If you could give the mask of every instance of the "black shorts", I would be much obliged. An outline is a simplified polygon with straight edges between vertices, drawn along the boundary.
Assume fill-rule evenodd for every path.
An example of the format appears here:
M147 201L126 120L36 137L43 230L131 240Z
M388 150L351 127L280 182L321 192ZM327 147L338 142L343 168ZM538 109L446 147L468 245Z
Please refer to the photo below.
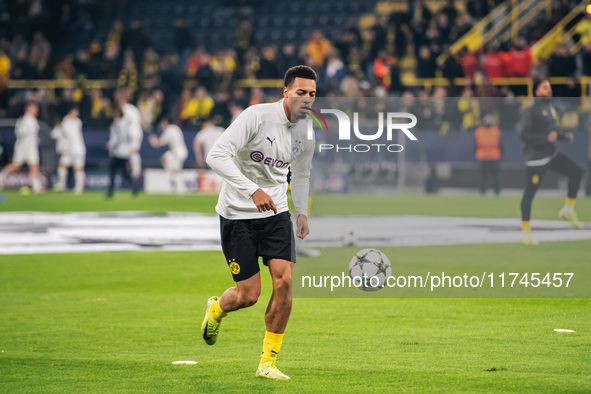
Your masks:
M259 272L259 257L263 258L263 262L266 266L270 259L280 259L295 262L295 242L290 214L289 212L283 212L272 216L260 219L231 220L220 216L220 225L222 249L235 282L241 281L250 278Z

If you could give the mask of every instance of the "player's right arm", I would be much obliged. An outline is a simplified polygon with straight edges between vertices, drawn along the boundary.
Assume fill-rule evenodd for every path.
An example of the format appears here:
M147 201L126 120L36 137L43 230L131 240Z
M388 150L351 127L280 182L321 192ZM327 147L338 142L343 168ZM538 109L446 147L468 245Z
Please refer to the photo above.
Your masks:
M123 107L122 111L124 115L123 118L125 120L128 134L129 134L131 141L134 146L130 147L130 153L134 154L138 152L137 144L143 136L143 130L141 126L141 123L139 110L130 104Z
M257 113L251 107L242 112L220 137L211 149L206 158L206 163L229 185L245 198L252 199L260 212L272 210L276 213L276 209L273 201L259 186L245 176L236 165L233 159L242 148L255 136L258 131Z
M20 118L19 118L15 126L15 134L17 138L23 138L27 137L29 128L27 124L26 118L24 116Z
M260 188L253 193L252 198L253 202L257 208L259 212L263 212L273 210L276 215L277 209L271 197Z
M198 133L193 142L193 148L198 168L202 168L205 167L205 162L202 151L202 146L203 144L199 137Z
M110 130L109 139L106 145L107 150L111 151L118 143L117 137L117 132L116 128L117 126L115 122L112 122L114 123L110 126Z
M52 139L59 140L61 137L62 139L62 123L61 121L57 123L52 130L51 129L50 135Z
M19 138L20 136L20 126L22 122L22 118L19 118L16 123L15 126L14 132L16 137Z
M65 138L66 138L64 134L65 134L63 127L63 122L59 121L51 131L50 136L54 139L56 140L56 149L57 153L61 154L65 154L66 152Z

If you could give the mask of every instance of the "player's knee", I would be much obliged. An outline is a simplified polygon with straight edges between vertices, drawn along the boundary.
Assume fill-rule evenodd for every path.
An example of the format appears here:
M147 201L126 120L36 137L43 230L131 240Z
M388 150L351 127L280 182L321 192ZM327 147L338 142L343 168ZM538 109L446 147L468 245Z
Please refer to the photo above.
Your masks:
M527 200L523 199L521 202L520 207L522 212L525 212L530 210L531 208L531 200Z
M288 273L283 275L273 278L273 287L274 291L286 293L290 293L292 285L292 278L290 273Z
M576 179L580 179L583 177L583 173L584 171L582 167L578 166L577 166L573 172L572 177Z
M249 307L255 305L260 295L260 289L258 290L254 290L246 292L243 292L239 294L239 298L242 309L243 308Z
M258 300L258 296L251 294L250 294L242 297L241 302L243 308L249 307L255 305Z

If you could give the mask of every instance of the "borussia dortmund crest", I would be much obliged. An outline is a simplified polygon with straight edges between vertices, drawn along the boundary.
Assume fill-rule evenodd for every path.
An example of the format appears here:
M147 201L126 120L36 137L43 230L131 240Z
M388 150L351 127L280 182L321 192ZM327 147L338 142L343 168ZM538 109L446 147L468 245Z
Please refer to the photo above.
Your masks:
M228 260L230 270L232 273L232 274L236 275L240 272L240 268L239 264L235 262L235 259L231 259L233 260Z
M302 141L297 139L292 141L292 152L293 156L297 156L300 152L301 151L301 147Z

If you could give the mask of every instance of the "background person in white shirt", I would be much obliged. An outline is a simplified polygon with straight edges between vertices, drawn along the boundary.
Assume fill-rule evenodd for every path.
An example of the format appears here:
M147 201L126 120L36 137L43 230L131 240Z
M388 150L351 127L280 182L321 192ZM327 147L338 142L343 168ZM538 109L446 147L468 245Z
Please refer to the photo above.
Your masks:
M39 108L37 103L33 102L29 102L26 106L24 115L18 119L15 127L16 141L14 149L14 154L12 163L6 166L0 173L0 189L4 179L7 175L20 169L23 164L27 164L29 169L33 191L36 193L42 192L41 180L39 170L39 151L38 147L39 143L38 135L39 129L39 125L37 118Z
M170 149L160 158L164 168L169 175L170 182L172 187L178 194L186 194L186 187L181 178L179 181L179 174L188 155L188 152L182 130L176 125L171 123L169 119L165 117L160 122L160 126L162 133L159 137L154 134L150 135L150 143L154 148L158 148L162 146L167 145Z
M61 123L52 131L52 137L57 138L57 149L60 156L59 164L57 172L58 174L58 181L55 190L60 191L65 189L67 181L67 174L69 166L74 168L75 182L74 190L75 194L80 194L84 191L85 177L84 167L85 165L86 147L84 141L82 131L82 123L79 117L80 113L78 107L73 107L63 119Z
M131 174L135 181L140 178L142 169L140 151L143 139L143 130L141 126L141 116L137 107L129 103L129 92L125 91L120 91L116 93L117 103L123 114L122 121L122 127L124 127L129 136L129 160L131 167Z
M224 128L216 126L215 122L211 120L207 120L203 122L201 130L196 135L193 142L193 147L198 168L205 168L206 164L205 160L210 150L218 139L224 132Z

